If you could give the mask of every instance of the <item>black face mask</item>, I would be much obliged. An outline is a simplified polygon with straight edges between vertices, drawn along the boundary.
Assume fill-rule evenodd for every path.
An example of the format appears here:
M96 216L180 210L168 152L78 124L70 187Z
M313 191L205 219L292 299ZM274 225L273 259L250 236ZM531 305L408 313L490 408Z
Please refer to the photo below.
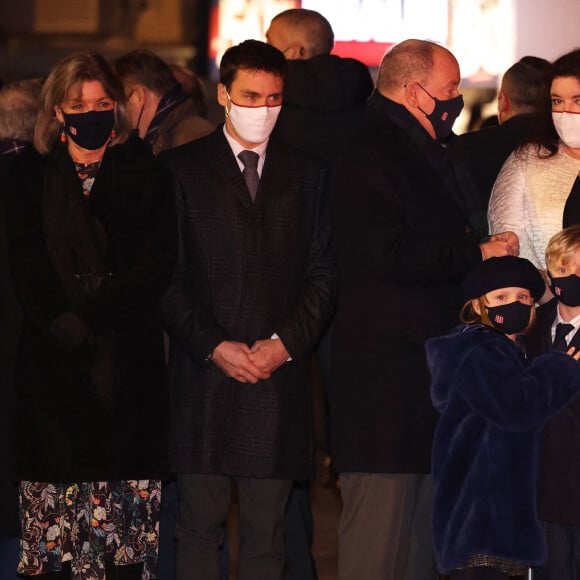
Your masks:
M520 301L516 301L508 304L492 307L487 307L487 311L489 319L494 327L498 330L506 334L513 334L523 332L530 322L531 308L533 306L524 304Z
M568 306L573 307L580 306L580 278L573 274L573 275L562 277L550 277L551 282L550 289L559 301Z
M68 114L63 112L64 122L64 129L69 136L78 146L88 150L95 150L101 148L109 139L115 123L115 113L114 109L102 111L90 111L83 113Z
M420 109L425 115L433 127L436 137L440 139L445 139L450 135L454 123L464 107L464 101L462 95L445 100L440 100L433 96L423 87L419 84L422 89L428 96L432 98L435 103L435 109L429 114Z

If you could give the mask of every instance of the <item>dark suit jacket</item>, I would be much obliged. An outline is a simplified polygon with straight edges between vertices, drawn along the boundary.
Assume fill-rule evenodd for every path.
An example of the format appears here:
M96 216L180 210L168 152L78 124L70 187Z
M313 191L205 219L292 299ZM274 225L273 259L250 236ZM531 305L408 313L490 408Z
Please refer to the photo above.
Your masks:
M546 424L544 435L544 444L540 472L538 494L538 506L539 516L546 521L563 524L580 525L580 490L578 484L580 480L580 397L576 397L557 415ZM531 359L552 349L551 328L556 316L557 300L554 299L538 308L536 324L532 332L526 339L528 355ZM569 345L580 349L580 331L572 337Z
M180 253L174 279L164 301L165 324L172 343L170 363L173 419L173 466L177 472L294 479L310 477L312 463L311 436L310 353L329 316L333 301L335 274L330 243L329 219L324 205L325 181L320 165L306 156L271 140L255 201L253 205L239 168L221 127L209 136L165 153L162 158L175 175L180 219ZM247 385L226 377L218 367L204 360L222 340L242 341L251 346L256 340L270 338L274 332L279 335L293 359L275 371L270 379Z
M431 446L436 417L429 395L430 378L425 359L424 343L426 338L446 333L456 323L461 303L460 280L469 267L482 259L479 246L466 235L464 218L443 180L427 157L426 150L439 147L405 109L375 92L369 103L369 112L364 131L353 140L357 145L339 165L333 179L331 194L334 210L340 283L335 323L333 363L333 389L329 392L333 457L334 464L339 471L410 473L428 473L430 469ZM396 109L398 118L409 130L403 128L391 118Z
M468 210L471 225L480 235L484 236L488 234L487 209L492 189L498 174L509 155L521 144L528 140L532 134L534 127L534 116L529 114L523 114L512 117L500 125L479 130L457 136L449 142L449 148L458 181L462 192L465 197L465 204Z

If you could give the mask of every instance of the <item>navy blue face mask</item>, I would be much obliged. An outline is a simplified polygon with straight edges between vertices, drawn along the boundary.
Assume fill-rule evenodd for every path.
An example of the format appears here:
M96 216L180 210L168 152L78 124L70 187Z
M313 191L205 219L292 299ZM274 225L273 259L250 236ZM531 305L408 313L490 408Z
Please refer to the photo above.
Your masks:
M88 150L95 150L100 148L107 143L111 136L115 121L115 113L114 109L102 111L90 111L83 113L74 113L72 114L62 113L64 120L64 129L67 134L78 146Z
M432 98L435 103L435 109L429 114L420 109L425 115L433 127L437 139L444 139L450 135L454 123L464 107L464 101L462 95L445 100L440 100L430 94L423 86L419 84L421 88L428 96Z
M517 300L508 304L492 307L487 307L487 311L489 319L493 326L498 330L506 334L513 334L522 332L529 325L532 305L527 305Z
M558 300L564 304L571 307L580 306L580 278L573 274L573 275L561 277L550 277L551 283L550 288Z

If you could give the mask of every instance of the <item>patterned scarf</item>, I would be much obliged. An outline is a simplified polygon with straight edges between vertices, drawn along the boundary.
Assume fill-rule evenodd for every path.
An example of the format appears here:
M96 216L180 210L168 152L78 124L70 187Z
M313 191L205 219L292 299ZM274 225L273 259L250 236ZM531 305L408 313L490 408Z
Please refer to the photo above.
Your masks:
M185 101L188 97L184 92L179 84L176 84L169 92L165 94L159 103L155 114L149 126L146 134L143 139L148 145L152 146L157 138L161 124L176 107Z

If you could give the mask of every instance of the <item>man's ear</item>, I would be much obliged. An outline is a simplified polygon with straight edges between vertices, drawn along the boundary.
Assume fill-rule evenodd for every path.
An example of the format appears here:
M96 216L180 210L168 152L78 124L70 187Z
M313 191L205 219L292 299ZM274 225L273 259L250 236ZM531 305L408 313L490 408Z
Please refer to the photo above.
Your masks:
M289 46L284 52L284 54L287 60L301 60L306 58L306 50L304 46L300 43L296 43Z
M227 107L228 99L226 86L222 83L218 83L217 88L217 99L219 104L224 107Z
M137 83L132 86L132 91L136 98L139 105L144 106L147 98L147 92L144 86L138 83Z
M504 92L500 90L498 97L498 118L501 123L502 119L509 110L511 106L509 96Z
M419 99L418 93L421 90L417 81L411 81L404 86L404 92L407 103L413 107L417 108L419 105L418 99Z

